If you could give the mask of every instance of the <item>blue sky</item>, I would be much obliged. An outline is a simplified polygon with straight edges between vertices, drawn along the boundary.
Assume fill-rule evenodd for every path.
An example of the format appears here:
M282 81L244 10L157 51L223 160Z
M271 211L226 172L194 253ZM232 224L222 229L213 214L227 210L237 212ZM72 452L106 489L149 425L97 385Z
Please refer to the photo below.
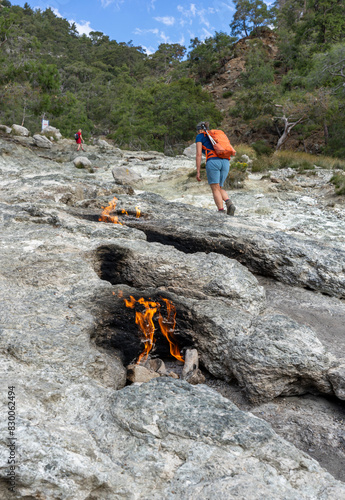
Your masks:
M87 34L91 31L100 31L118 42L127 42L131 40L135 46L142 46L148 54L154 52L158 47L160 43L180 43L188 48L191 38L197 37L201 40L214 35L215 31L223 31L230 34L229 25L233 18L234 6L232 1L199 0L194 2L182 0L53 0L10 0L12 4L23 6L27 2L33 8L44 10L49 7L59 16L61 16L71 22L75 22L79 33Z

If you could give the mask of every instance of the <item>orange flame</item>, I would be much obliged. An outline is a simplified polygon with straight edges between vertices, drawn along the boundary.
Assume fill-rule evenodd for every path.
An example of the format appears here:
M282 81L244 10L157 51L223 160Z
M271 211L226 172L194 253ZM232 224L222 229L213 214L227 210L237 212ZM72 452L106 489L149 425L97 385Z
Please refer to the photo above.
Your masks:
M135 311L135 321L143 335L143 341L146 343L143 351L138 358L137 365L142 359L146 360L155 343L154 332L155 332L154 317L157 311L161 306L160 302L146 301L143 297L137 300L132 296L130 296L130 300L124 298L125 306L134 309L136 303L142 304L145 308L144 312ZM167 308L167 318L163 319L161 312L159 312L158 322L162 333L169 342L170 354L177 359L184 362L173 334L176 324L176 309L172 303L167 299L163 298Z
M106 207L100 207L104 210L103 211L99 219L98 220L102 222L113 222L114 224L118 224L123 225L123 223L119 222L118 217L119 216L112 216L109 214L113 211L115 211L118 199L115 197L108 203L110 204ZM136 211L136 218L139 218L141 214L139 207L135 207ZM123 210L122 208L121 213L128 216L128 212L124 209Z
M118 199L114 197L107 207L102 207L103 211L100 218L97 220L104 222L113 222L114 224L118 224L122 225L122 223L118 221L118 216L111 216L110 213L116 209L116 207Z
M178 347L173 333L175 329L176 323L176 309L174 305L168 299L162 298L162 300L166 303L167 311L167 318L164 320L160 312L159 313L158 323L160 324L161 331L168 341L169 342L170 352L171 355L180 361L184 362L183 358L182 358Z

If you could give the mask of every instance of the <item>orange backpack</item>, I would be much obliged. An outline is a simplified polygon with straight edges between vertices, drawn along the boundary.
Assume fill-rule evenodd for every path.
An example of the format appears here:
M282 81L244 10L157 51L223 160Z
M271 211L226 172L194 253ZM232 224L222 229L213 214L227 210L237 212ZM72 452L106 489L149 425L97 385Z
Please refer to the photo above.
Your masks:
M236 154L236 152L233 147L232 147L228 138L224 132L220 130L205 130L212 144L217 157L222 158L228 159Z

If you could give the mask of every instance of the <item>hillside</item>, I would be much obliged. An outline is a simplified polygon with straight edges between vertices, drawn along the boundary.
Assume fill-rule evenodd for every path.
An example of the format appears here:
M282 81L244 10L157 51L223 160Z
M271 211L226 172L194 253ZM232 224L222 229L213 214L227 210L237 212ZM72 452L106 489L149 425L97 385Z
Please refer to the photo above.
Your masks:
M182 152L186 144L194 139L195 124L202 119L210 121L212 127L223 127L235 143L243 142L249 144L259 142L272 149L287 149L344 157L345 113L344 67L345 56L345 6L335 0L326 0L315 8L313 1L295 2L291 0L277 3L263 19L245 13L239 24L230 23L231 35L219 31L205 40L191 39L189 49L179 44L162 43L154 54L147 55L141 47L112 40L101 32L91 32L89 37L78 35L75 25L55 15L51 9L40 11L25 4L24 8L12 6L9 0L0 0L0 94L2 105L0 109L0 123L10 126L14 123L23 124L33 133L40 130L42 118L47 119L67 137L73 137L75 130L81 127L85 138L104 136L114 141L117 146L129 149L157 150L172 155ZM243 26L249 35L243 39ZM249 0L254 6L261 0Z

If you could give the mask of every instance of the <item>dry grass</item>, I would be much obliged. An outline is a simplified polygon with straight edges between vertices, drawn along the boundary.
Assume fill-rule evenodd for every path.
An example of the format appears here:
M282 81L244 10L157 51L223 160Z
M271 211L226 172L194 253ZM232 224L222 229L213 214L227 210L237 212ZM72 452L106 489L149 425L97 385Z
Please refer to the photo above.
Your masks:
M252 172L262 172L268 170L274 170L284 168L290 168L294 169L300 173L304 173L312 170L316 167L320 167L326 169L338 169L345 170L345 161L336 158L324 156L317 156L301 152L287 151L279 151L270 156L262 156L254 159L252 167Z
M256 154L253 148L252 148L247 144L240 143L238 144L232 144L233 146L236 151L236 158L238 158L240 159L243 154L247 155L250 159L252 159L256 157Z
M330 181L335 187L335 191L337 195L345 195L345 175L344 171L339 173L334 174Z

